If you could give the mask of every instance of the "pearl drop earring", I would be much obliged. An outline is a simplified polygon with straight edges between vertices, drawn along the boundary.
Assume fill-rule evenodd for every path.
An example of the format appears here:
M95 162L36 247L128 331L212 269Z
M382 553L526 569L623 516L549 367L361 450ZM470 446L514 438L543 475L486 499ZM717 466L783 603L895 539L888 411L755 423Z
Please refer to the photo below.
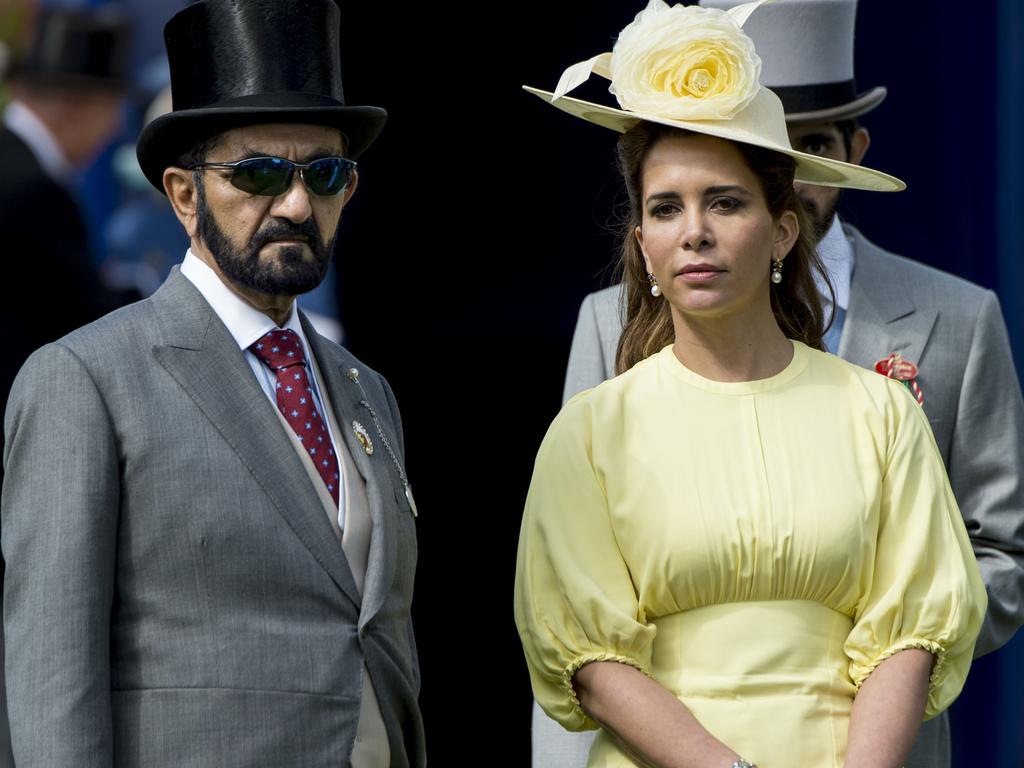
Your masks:
M652 296L656 298L661 296L662 292L652 272L647 275L650 285L650 292Z
M771 282L776 285L782 282L782 259L773 259L772 263L771 278Z

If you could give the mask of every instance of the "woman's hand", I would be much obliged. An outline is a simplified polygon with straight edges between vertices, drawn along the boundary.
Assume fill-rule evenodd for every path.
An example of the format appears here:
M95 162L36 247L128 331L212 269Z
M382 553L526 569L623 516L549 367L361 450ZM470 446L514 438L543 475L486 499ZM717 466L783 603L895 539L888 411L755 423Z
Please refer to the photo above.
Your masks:
M929 679L934 658L932 654L920 649L908 649L895 654L879 664L863 683L855 699L850 720L848 746L845 768L900 768L908 755L922 723L927 699Z
M584 665L573 676L574 687L583 709L633 755L654 768L729 768L739 756L704 729L683 703L662 686L631 666L611 661L598 661ZM757 756L743 756L755 763Z

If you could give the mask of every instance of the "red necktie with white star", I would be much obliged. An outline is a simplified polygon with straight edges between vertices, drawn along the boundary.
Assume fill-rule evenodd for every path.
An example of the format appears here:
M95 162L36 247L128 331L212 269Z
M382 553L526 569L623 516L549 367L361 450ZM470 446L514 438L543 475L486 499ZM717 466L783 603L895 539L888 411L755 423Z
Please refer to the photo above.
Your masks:
M315 405L305 365L305 355L300 337L292 330L275 329L258 340L248 348L276 374L276 400L282 414L304 447L331 495L336 506L339 502L339 467L326 424Z

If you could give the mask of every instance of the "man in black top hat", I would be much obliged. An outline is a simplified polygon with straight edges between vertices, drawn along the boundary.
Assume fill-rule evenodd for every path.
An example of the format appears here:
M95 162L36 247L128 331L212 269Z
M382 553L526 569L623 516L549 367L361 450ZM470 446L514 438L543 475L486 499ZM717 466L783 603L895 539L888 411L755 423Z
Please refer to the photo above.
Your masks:
M410 617L416 550L415 503L406 473L401 424L393 395L384 378L314 331L293 299L323 278L343 210L358 184L354 159L375 140L387 115L380 108L345 106L340 82L339 11L333 0L203 0L178 13L165 27L175 111L148 124L137 145L146 178L165 193L192 242L183 262L152 297L86 326L35 353L19 374L8 405L1 536L7 564L8 694L14 755L22 766L345 766L377 768L425 766L424 736L418 707L419 671Z

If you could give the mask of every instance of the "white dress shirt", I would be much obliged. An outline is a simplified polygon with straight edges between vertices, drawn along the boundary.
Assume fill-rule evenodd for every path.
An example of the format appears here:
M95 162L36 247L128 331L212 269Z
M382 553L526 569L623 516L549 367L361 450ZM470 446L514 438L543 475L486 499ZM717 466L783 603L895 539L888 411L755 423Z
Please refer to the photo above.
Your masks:
M224 284L215 272L189 249L179 271L198 289L238 344L265 394L277 410L276 376L265 363L249 350L250 346L265 334L279 328L272 319L246 302ZM311 351L293 302L288 318L281 328L294 331L300 338L307 357L305 368L311 386L315 407L326 415L319 392L320 388L313 367L309 363ZM339 471L338 524L340 529L345 529L344 506L345 493L343 473ZM337 454L336 438L330 425L330 420L325 418L324 422L327 427L332 446Z

